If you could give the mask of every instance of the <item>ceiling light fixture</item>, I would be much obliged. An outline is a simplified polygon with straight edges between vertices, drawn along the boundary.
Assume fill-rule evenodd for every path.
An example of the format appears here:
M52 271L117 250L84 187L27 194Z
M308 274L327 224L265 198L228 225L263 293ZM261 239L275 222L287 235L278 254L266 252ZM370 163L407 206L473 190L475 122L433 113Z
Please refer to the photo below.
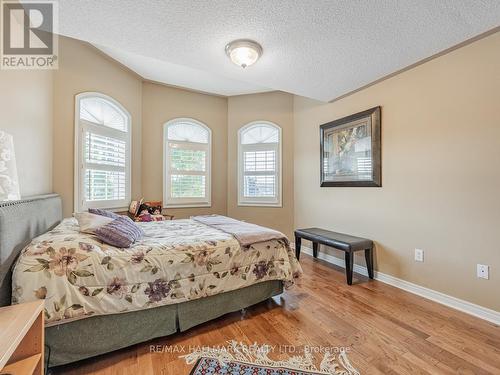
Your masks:
M244 68L254 64L262 55L263 51L262 47L256 42L251 40L245 39L240 39L231 42L226 45L225 49L226 53L233 63Z

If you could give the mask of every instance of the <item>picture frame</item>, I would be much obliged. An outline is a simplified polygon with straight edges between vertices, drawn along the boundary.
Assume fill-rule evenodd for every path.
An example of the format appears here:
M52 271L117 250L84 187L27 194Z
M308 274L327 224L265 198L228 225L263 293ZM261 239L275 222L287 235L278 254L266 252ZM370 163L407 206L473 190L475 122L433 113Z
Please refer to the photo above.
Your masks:
M381 106L373 108L336 120L320 125L320 187L382 187L381 142Z
M128 209L129 214L133 216L133 217L137 216L139 209L144 199L144 198L139 199L141 200L132 200L129 206L129 211Z

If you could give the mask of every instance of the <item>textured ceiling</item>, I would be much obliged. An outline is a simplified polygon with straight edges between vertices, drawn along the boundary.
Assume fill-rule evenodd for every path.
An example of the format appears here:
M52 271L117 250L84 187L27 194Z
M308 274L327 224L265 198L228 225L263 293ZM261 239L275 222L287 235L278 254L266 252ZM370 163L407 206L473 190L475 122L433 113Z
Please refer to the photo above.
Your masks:
M252 83L239 81L220 75L182 65L175 64L153 58L131 53L116 48L94 45L100 50L146 79L149 80L199 91L214 94L225 96L229 96L263 92L272 90Z
M151 1L139 0L59 0L59 22L61 34L88 41L97 45L111 47L108 51L119 60L150 79L178 85L189 84L190 88L219 93L242 93L259 91L259 87L280 90L324 101L328 101L352 91L500 25L500 0L281 0L216 0L212 1L190 0ZM258 41L264 48L264 56L253 66L243 70L231 63L225 54L224 47L230 40L248 38ZM141 64L155 64L155 60L165 61L152 68L140 68ZM196 87L193 71L200 74L200 87ZM176 75L167 73L172 64L178 68Z

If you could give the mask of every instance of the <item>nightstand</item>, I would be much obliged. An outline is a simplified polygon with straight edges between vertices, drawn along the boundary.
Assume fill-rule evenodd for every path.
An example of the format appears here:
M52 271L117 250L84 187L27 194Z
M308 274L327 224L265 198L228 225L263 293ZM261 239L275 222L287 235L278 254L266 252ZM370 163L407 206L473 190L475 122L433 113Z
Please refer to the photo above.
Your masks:
M26 375L30 374L43 375L44 369L44 300L34 302L26 303L4 307L0 308L0 330L1 334L0 347L0 374L21 375Z

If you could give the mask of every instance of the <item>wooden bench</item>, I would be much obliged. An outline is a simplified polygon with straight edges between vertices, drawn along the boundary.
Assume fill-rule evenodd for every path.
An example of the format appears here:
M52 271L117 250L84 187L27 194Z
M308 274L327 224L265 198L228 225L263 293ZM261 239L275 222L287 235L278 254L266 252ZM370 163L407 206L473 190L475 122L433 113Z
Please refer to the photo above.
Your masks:
M303 238L312 242L313 246L313 256L317 259L319 244L322 244L345 252L346 274L348 285L352 285L352 281L354 257L354 252L364 250L367 268L370 279L373 279L374 275L373 270L373 243L371 240L330 231L318 228L308 228L306 229L299 229L295 230L295 248L297 260L300 258L301 240Z

